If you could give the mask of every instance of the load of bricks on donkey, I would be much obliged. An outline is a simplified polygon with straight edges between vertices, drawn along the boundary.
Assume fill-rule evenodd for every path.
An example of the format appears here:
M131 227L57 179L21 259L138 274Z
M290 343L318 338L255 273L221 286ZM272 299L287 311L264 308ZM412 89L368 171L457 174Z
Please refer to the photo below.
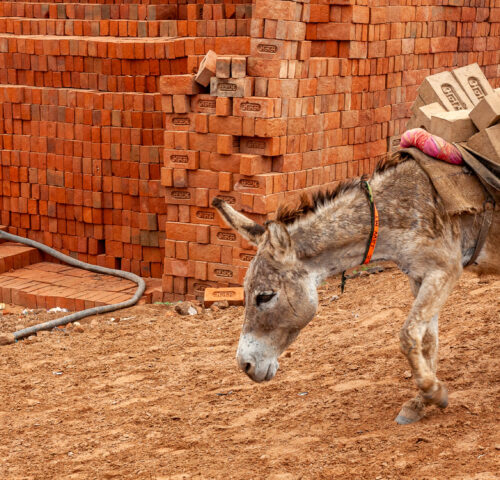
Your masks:
M415 147L429 156L456 165L463 165L463 171L448 167L441 162L434 162L422 157L420 165L428 174L450 214L459 213L463 211L479 211L500 204L500 89L493 90L477 63L465 67L443 72L426 78L418 91L418 96L412 107L413 115L407 125L407 130L401 137L399 148ZM479 178L481 185L474 186L474 174Z

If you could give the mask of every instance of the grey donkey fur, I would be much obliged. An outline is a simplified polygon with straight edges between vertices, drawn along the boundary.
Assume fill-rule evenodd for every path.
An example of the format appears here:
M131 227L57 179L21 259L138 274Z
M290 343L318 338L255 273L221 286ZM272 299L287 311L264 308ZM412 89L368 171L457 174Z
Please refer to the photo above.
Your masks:
M369 235L371 222L369 203L358 181L340 186L334 194L316 200L315 204L303 203L299 209L278 214L283 221L271 221L262 226L249 219L218 198L212 202L228 224L258 248L245 279L246 304L244 321L238 347L237 360L241 369L255 381L271 380L278 368L278 357L314 317L318 303L316 288L325 278L356 266L362 261ZM438 341L438 315L474 250L483 214L449 216L428 177L415 161L399 159L375 171L370 181L380 218L380 230L372 261L392 260L409 277L411 289L415 299L410 312L400 332L400 346L410 365L418 390L417 396L404 404L396 419L401 425L421 420L427 405L447 406L448 398L446 387L436 376ZM486 241L472 268L487 273L500 273L500 213L497 209Z

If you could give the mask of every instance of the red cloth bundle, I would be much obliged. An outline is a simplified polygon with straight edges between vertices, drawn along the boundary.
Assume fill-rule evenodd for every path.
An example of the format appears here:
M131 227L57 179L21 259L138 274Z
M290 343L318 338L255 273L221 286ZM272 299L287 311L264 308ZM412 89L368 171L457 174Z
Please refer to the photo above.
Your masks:
M405 148L413 146L430 156L447 162L453 164L461 165L463 161L462 156L457 148L440 137L432 135L432 134L421 128L416 128L407 131L403 134L400 143L400 148Z

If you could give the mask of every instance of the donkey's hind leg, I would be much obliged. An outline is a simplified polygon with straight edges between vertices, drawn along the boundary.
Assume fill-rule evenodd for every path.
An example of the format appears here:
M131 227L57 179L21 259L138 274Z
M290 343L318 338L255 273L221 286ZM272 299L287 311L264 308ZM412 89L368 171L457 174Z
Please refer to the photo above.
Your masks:
M412 423L421 419L424 414L425 406L429 404L435 404L442 408L447 407L447 394L446 387L436 377L438 338L438 312L450 293L461 273L461 268L459 264L458 266L447 271L434 271L427 275L420 286L415 282L411 282L412 289L416 298L411 311L400 333L401 349L408 359L419 390L418 396L404 404L396 419L397 423L404 424Z
M437 314L432 317L422 341L422 353L429 369L436 375L437 365L438 339L438 316ZM419 420L424 416L425 406L429 403L419 391L416 397L406 402L396 418L396 422L400 424L407 424L415 422ZM440 407L445 408L447 404L446 388L441 384L442 391Z

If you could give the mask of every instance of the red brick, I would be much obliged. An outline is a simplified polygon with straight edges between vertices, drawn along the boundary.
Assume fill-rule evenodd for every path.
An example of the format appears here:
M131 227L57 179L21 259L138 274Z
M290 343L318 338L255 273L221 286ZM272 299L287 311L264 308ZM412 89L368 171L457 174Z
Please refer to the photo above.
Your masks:
M231 98L218 97L216 100L216 112L215 110L216 115L221 116L228 116L232 115L232 103L233 99Z
M219 175L219 190L222 191L231 191L233 188L232 174L229 172L220 172Z
M458 38L454 37L432 37L430 43L430 53L445 52L456 52L458 47Z
M272 167L272 162L270 158L264 157L260 155L241 155L240 168L240 174L252 176L258 174L270 172Z
M180 150L164 149L164 158L165 166L169 168L179 168L183 169L194 170L199 168L199 151L187 150Z
M165 226L166 235L167 239L174 240L181 240L191 242L195 242L197 237L197 225L188 223L167 222Z
M336 23L331 22L327 23L321 23L317 25L316 36L316 40L356 40L355 35L355 26L350 23Z
M329 22L330 16L330 10L329 5L318 5L314 4L310 6L310 22L314 23L325 22Z
M231 305L237 306L238 305L244 305L245 300L244 295L244 289L241 287L231 287L229 288L206 288L204 294L204 306L207 307L218 301L227 301Z
M178 188L168 188L165 195L166 201L167 203L183 205L193 205L195 202L195 189L191 188L180 189Z
M216 98L205 94L197 95L191 97L191 111L195 112L204 113L215 113L216 107Z
M239 283L239 267L224 264L214 263L207 263L208 270L207 279L213 281L222 282Z
M190 221L193 223L208 225L218 225L218 219L215 211L213 208L209 208L196 205L198 206L190 206ZM208 233L206 232L200 236L197 231L197 238L204 238ZM200 243L208 243L208 236L206 239L207 241L196 240ZM208 201L206 204L208 205Z
M281 151L281 146L279 138L274 138L242 137L240 141L240 152L242 153L271 156L280 155Z
M222 154L229 155L233 153L233 136L231 135L226 135L220 134L218 135L217 136L217 153Z
M213 262L217 263L220 262L221 254L221 246L219 245L189 243L189 258L193 260L208 262Z
M216 68L216 63L217 57L215 53L210 49L206 54L199 66L198 71L195 77L195 81L203 86L207 87L209 85L211 77L215 76Z
M164 271L166 275L169 275L181 277L194 277L195 271L195 263L191 260L180 260L176 259L166 258L165 261ZM177 293L182 293L181 291Z
M221 134L225 134L234 135L238 136L242 134L242 119L238 117L231 116L225 117L209 116L209 131L214 133Z
M201 88L199 84L195 82L195 78L194 75L170 75L168 76L163 76L160 78L159 89L160 93L170 95L193 95L201 92Z
M175 168L172 172L172 181L173 187L178 188L184 188L188 186L188 183L187 170L180 168ZM185 193L191 195L191 193L190 192L183 192ZM180 192L176 191L176 193L184 193ZM189 204L193 203L192 202L192 201L188 203Z
M263 118L270 118L274 116L274 100L268 98L250 97L248 98L237 98L233 99L233 115L236 116L246 117Z
M272 0L256 0L254 13L253 14L253 18L259 18L281 20L295 20L295 4L287 1L283 2L276 2Z

